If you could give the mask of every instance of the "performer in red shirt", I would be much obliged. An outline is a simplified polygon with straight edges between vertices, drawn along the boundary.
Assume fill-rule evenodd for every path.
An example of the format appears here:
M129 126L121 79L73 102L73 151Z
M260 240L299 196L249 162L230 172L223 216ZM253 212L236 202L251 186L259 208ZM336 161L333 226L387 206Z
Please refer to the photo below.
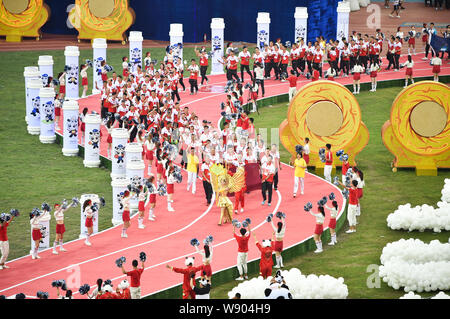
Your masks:
M240 276L235 280L241 280L248 279L247 272L248 245L249 240L251 231L250 226L248 226L248 232L244 227L240 228L239 233L241 234L236 234L235 230L235 226L233 223L233 235L237 242L238 246L237 266Z
M119 284L116 290L116 294L118 295L119 299L132 299L129 286L131 285L129 283L126 279L119 283ZM122 292L120 291L121 289L122 291Z
M137 259L132 261L133 270L127 272L124 267L122 264L122 273L130 277L130 287L131 299L140 299L141 297L140 279L145 267L144 262L141 258L141 267L142 268L138 269L138 263Z
M209 83L209 79L207 78L206 74L208 67L209 63L208 58L208 53L207 55L206 50L203 46L202 48L199 52L197 49L197 47L194 48L196 54L199 58L200 70L201 80L201 84L202 86L205 80L206 80L207 83Z
M326 144L326 155L325 153L326 160L324 168L324 175L325 179L329 182L331 182L331 176L333 160L333 155L331 151L331 144Z
M296 90L297 82L298 78L295 73L294 70L291 70L291 74L288 78L289 86L289 103L295 95L296 94Z
M255 234L253 233L252 233L254 237L255 241L255 243L257 247L261 253L260 264L260 275L265 279L272 274L273 260L272 255L274 251L274 241L268 240L263 240L261 245L258 241Z
M195 257L187 257L185 260L185 264L188 268L179 268L168 265L166 267L177 273L179 273L183 274L183 286L182 284L183 293L182 298L185 299L195 299L195 293L191 287L190 282L191 278L193 278L194 282L195 280L195 274L203 269L203 265L201 266L195 267L193 266ZM192 277L192 273L194 276Z
M9 254L9 242L7 234L7 229L10 224L13 220L15 216L13 215L11 216L9 220L8 219L6 215L2 213L0 216L0 250L2 255L0 261L0 270L9 268L9 267L5 265L5 263Z
M250 70L249 66L251 54L248 51L247 46L243 46L243 51L239 53L240 65L241 79L243 83L244 81L244 71L246 71L250 76L252 83L253 81L253 76Z

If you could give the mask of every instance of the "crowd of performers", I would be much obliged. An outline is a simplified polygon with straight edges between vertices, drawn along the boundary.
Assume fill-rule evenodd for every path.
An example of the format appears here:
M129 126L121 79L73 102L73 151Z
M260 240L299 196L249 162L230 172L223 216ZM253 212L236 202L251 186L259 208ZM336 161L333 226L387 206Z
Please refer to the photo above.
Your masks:
M186 90L183 78L186 70L189 76L190 94L197 94L201 77L200 87L209 81L206 75L211 56L204 47L195 51L200 63L193 59L187 63L174 54L169 46L163 62L158 65L147 51L142 67L129 64L127 56L122 59L122 74L116 74L106 62L102 61L101 116L107 132L108 156L112 160L120 160L120 153L112 149L112 130L117 127L126 128L129 134L128 142L137 142L143 146L143 156L146 160L148 177L119 194L123 212L123 227L121 237L126 238L130 224L130 200L138 199L138 229L144 229L145 205L150 205L148 220L155 221L157 198L166 198L167 212L174 212L172 205L175 194L175 184L182 182L180 167L187 169L186 191L196 193L196 180L201 179L205 196L205 205L211 205L215 192L216 204L221 210L219 224L232 223L232 232L238 247L237 258L238 280L248 279L247 262L250 235L253 235L256 247L261 252L260 275L266 278L272 274L272 253L276 255L276 268L284 267L282 258L283 240L286 230L286 215L282 212L266 217L273 228L272 238L259 241L250 226L251 221L247 218L242 223L232 216L245 213L245 195L248 191L245 182L245 165L257 164L261 183L262 205L271 205L273 191L277 191L281 157L276 144L268 145L256 131L250 113L257 112L257 98L265 95L264 80L272 78L272 70L276 80L289 81L290 100L295 94L296 83L301 75L314 81L324 77L331 80L339 76L347 77L352 72L354 81L354 93L358 94L361 73L368 73L372 80L372 91L376 91L376 77L381 68L381 54L386 40L386 56L389 63L385 70L406 68L405 86L412 81L416 38L422 39L425 47L425 60L431 51L434 78L437 82L444 52L440 58L430 47L430 38L438 32L432 23L423 25L421 32L416 32L412 26L405 37L399 26L396 36L385 37L379 29L372 37L354 32L348 39L326 41L320 36L315 43L306 43L301 37L297 43L272 42L261 49L255 48L252 55L246 46L240 51L228 42L223 62L227 72L226 99L221 106L224 121L222 128L215 127L212 123L200 118L186 106L180 106L179 87ZM185 269L166 265L169 270L183 274L183 298L209 298L212 273L212 235L204 240L203 250L198 249L199 241L193 239L191 243L202 257L202 265L195 266L195 257L185 258ZM140 255L141 269L136 259L132 261L133 270L127 271L123 268L124 258L115 262L131 280L121 282L115 292L110 280L99 279L91 295L87 283L78 290L90 298L105 299L140 298L140 278L144 270L145 252ZM344 196L349 200L347 217L349 225L348 233L356 232L357 218L361 213L360 200L363 195L364 179L362 171L356 167L350 167L347 154L340 150L335 154L342 162L342 180L335 178L334 183L343 187ZM317 219L313 237L317 247L315 254L323 251L321 239L326 212L330 214L329 226L331 234L330 245L336 245L336 219L339 209L333 193L319 200L316 210L309 201L303 209ZM303 195L309 156L309 139L305 138L304 143L297 146L297 157L291 161L295 169L293 196ZM33 259L39 259L38 248L43 233L38 220L49 217L50 206L44 203L41 210L35 208L30 216L35 246L30 254ZM75 199L69 204L55 205L56 235L52 253L58 254L57 247L63 252L64 212L79 203ZM0 269L7 269L6 261L9 251L7 229L18 212L12 210L10 214L0 214L0 241L2 255ZM87 200L83 205L87 233L85 244L91 247L92 219L99 205ZM324 178L332 183L333 152L329 143L318 152L325 165ZM59 117L65 93L65 72L60 72L59 81L50 81L49 86L59 86L55 116ZM72 298L72 291L66 289L64 280L52 282L59 298ZM84 97L89 86L86 71L90 62L80 67ZM399 63L403 45L408 45L408 57L404 63ZM80 129L84 137L84 118L89 111L86 107L80 115ZM329 65L327 72L322 75L325 56ZM38 292L38 298L48 298L48 293ZM195 282L196 273L200 273L199 286ZM234 192L234 204L227 195ZM248 97L244 102L244 90L248 90ZM251 81L245 84L245 73ZM244 110L246 101L252 107ZM152 167L156 167L156 177L152 172ZM447 27L444 37L450 35ZM250 71L250 60L254 67ZM237 71L240 64L240 78Z

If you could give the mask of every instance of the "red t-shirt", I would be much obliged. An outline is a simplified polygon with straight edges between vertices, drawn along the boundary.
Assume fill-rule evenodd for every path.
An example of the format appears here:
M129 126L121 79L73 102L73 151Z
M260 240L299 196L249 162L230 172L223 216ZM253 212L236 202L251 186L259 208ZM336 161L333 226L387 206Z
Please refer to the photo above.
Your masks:
M358 190L356 189L351 188L350 190L349 188L349 204L352 205L357 205L358 203Z
M256 245L260 251L261 252L261 256L260 265L271 266L273 265L272 252L273 254L273 247L274 243L272 243L272 246L266 247L264 247L258 242Z
M297 76L293 75L290 75L287 80L289 81L290 85L290 87L296 87L297 81L298 80Z
M200 58L200 65L203 66L208 66L208 57L203 55Z
M0 241L8 241L7 232L7 227L9 226L9 222L5 223L5 224L0 226Z
M238 244L238 252L242 252L243 253L248 252L248 243L250 236L244 236L246 237L239 236L235 234L234 235L234 236Z
M326 154L326 161L325 165L332 165L333 160L333 156L331 151L328 151Z
M350 166L348 162L347 163L342 165L342 175L346 175L347 172Z
M141 275L144 270L143 268L139 269L135 269L126 273L127 276L130 276L131 281L130 282L130 287L139 287L140 285L140 279Z

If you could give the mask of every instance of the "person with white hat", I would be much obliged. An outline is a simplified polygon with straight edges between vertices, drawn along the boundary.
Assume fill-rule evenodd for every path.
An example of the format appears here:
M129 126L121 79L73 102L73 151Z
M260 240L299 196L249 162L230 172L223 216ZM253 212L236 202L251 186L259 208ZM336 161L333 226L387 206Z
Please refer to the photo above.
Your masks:
M186 257L185 262L186 268L179 268L168 265L165 266L174 272L183 274L183 283L182 287L183 291L182 298L185 299L195 299L196 295L190 284L191 280L195 280L195 274L203 269L203 264L202 266L194 267L195 257Z

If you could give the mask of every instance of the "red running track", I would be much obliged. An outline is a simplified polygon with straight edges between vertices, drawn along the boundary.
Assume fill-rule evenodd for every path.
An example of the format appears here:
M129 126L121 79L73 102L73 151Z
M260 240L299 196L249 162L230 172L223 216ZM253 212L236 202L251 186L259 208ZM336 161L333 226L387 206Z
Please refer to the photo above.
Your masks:
M128 231L128 238L120 238L121 226L110 228L93 236L91 242L94 244L90 247L84 245L84 240L75 240L65 244L66 251L54 256L50 248L40 253L41 259L33 261L29 255L6 263L10 268L1 271L0 282L0 294L11 296L21 292L30 297L35 297L38 290L50 291L50 298L55 298L56 294L51 286L52 280L65 279L69 288L73 290L75 298L85 298L76 291L82 284L87 283L93 288L97 278L111 279L115 287L125 277L113 261L124 255L127 259L126 268L131 269L131 259L138 259L139 252L145 251L148 256L144 273L141 279L142 297L181 284L182 276L174 273L165 268L166 264L184 267L184 257L196 255L196 265L201 264L201 257L188 242L195 237L202 241L207 235L214 235L212 273L235 266L237 246L233 238L231 225L217 226L220 210L215 205L207 206L201 183L197 181L197 193L193 195L186 191L186 173L182 184L176 184L173 206L176 212L167 212L165 198L158 197L155 213L157 217L155 222L145 221L147 227L143 230L137 228L136 218L132 217L132 224ZM278 192L274 192L272 206L261 206L261 195L258 190L246 196L246 205L245 212L236 216L241 221L247 217L251 218L253 228L259 240L271 237L272 231L271 226L265 222L266 215L282 210L287 216L287 228L284 244L285 248L295 245L311 237L315 226L315 218L303 211L304 204L309 201L315 204L322 196L335 192L340 209L340 217L345 201L335 186L312 174L307 174L305 181L305 195L292 198L293 180L293 168L284 164L279 174L279 185ZM220 117L219 104L225 99L222 87L226 81L224 75L210 76L210 84L202 88L198 95L190 95L186 92L181 94L183 105L187 105L201 118L217 123ZM266 97L286 93L288 89L288 83L271 80L265 80ZM418 60L422 57L417 55L414 76L431 76L431 68L428 63ZM90 110L99 111L99 95L79 100L80 110L87 105ZM404 71L379 72L378 80L399 79L404 77ZM259 259L259 252L250 238L249 260ZM102 125L103 135L101 149L101 154L106 157L106 130ZM336 79L343 84L349 84L353 80L349 77ZM450 74L450 67L443 65L441 74ZM310 80L302 79L298 83L299 88ZM363 75L362 82L370 81L369 76ZM324 225L328 225L328 215Z

